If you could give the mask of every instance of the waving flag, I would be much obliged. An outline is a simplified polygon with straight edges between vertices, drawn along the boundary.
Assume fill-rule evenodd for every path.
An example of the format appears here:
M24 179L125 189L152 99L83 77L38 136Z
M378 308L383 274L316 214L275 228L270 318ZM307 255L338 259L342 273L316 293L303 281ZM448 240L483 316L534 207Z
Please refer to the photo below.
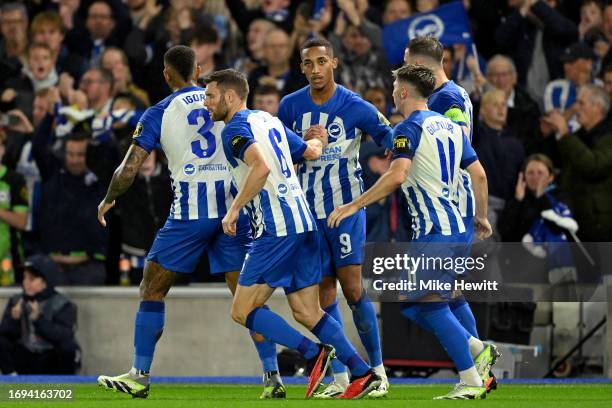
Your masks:
M459 43L470 45L472 40L468 17L462 1L457 1L442 6L426 13L419 13L407 18L384 26L383 33L383 42L388 60L391 65L400 65L403 60L404 50L409 41L416 37L433 36L439 39L441 43L447 46Z

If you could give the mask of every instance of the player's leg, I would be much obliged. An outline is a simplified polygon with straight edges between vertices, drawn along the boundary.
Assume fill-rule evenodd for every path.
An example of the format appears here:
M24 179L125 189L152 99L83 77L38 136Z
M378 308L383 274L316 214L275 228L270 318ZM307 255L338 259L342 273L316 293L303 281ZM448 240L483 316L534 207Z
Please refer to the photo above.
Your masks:
M320 304L324 311L334 318L340 325L343 329L343 321L337 298L337 282L335 274L335 267L333 264L333 259L326 235L326 219L317 220L317 232L321 261L322 278L319 287L319 298ZM334 359L331 363L331 367L334 379L325 389L318 391L313 397L323 399L330 398L334 398L342 394L349 384L349 378L346 366L338 359Z
M252 244L252 238L249 217L242 213L238 221L236 237L230 237L224 234L220 225L217 236L210 244L208 250L210 265L212 274L224 274L226 282L233 296L238 283L239 272L242 267L245 257ZM261 335L251 331L250 335L259 356L263 369L264 390L259 398L286 398L286 392L279 374L276 349L276 344L267 340Z
M316 233L302 234L300 257L301 262L293 263L293 279L290 287L284 287L295 319L315 334L323 343L330 344L335 347L337 357L350 369L353 376L353 381L339 397L354 398L359 398L368 394L375 388L380 385L381 379L361 358L346 337L339 323L332 317L321 309L319 301L319 286L315 284L320 280L321 268L320 256L318 251L319 245ZM326 370L322 368L320 372L320 380L322 380Z
M352 312L354 322L363 345L366 350L370 364L374 369L384 380L382 393L386 393L388 386L385 370L382 361L382 354L379 331L378 320L374 306L364 290L362 284L362 265L364 256L365 234L365 211L361 210L353 216L342 221L338 228L328 230L328 236L332 239L331 245L333 261L336 266L336 273L348 304Z
M134 397L146 398L149 390L149 375L156 344L163 332L165 316L165 309L164 300L178 273L191 273L196 266L207 243L205 238L213 226L208 220L197 220L185 221L169 219L164 226L158 233L147 257L140 288L140 306L135 318L134 339L134 356L132 368L128 373L114 377L102 376L98 377L98 384L106 388L131 394Z

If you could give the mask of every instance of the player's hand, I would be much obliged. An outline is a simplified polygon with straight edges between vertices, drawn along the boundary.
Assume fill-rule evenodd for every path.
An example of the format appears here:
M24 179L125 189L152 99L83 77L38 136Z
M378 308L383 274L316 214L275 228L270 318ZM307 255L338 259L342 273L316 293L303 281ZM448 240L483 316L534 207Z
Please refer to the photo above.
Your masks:
M12 319L17 320L19 320L21 316L22 312L23 299L21 297L16 304L11 308L11 312L10 312Z
M307 141L313 139L319 139L322 143L324 148L328 143L328 134L327 129L322 126L317 124L312 126L305 132L304 136L304 140Z
M342 205L334 209L328 218L327 223L330 228L334 228L338 227L341 221L346 218L356 213L359 209L354 203L350 203L348 204Z
M231 208L230 209L225 216L222 221L223 230L225 234L232 237L236 236L236 229L237 221L239 217L239 210Z
M515 190L515 199L520 202L524 200L526 189L526 184L523 172L519 172L519 173Z
M102 200L98 206L98 220L102 226L106 227L106 221L104 217L107 212L115 205L115 200L114 200L110 203L108 203L104 200Z
M492 234L492 228L487 218L485 217L476 217L475 221L476 233L477 237L481 240L483 240L491 236Z

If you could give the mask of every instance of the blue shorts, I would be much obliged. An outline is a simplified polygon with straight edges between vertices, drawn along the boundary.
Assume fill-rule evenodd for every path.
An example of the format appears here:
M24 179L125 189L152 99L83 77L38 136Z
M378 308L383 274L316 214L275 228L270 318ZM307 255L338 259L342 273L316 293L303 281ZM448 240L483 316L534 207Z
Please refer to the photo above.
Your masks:
M422 236L410 243L409 256L413 258L421 258L421 265L407 279L415 283L415 290L403 293L411 300L417 300L427 295L436 294L446 300L450 299L454 288L454 284L461 271L465 272L465 259L469 254L468 250L470 243L467 239L467 233L450 236L435 234Z
M272 288L283 287L287 294L294 292L303 288L318 284L321 278L321 264L317 240L316 231L279 237L274 236L265 231L263 235L254 240L252 246L248 252L239 276L239 284L243 286L250 286L254 284L266 284Z
M364 258L364 249L366 237L366 219L365 210L362 209L353 215L341 221L340 225L336 228L332 228L328 227L326 219L318 219L317 224L323 276L335 276L338 268L348 265L362 265Z
M164 268L173 272L184 273L192 273L196 267L204 251L207 251L210 264L211 274L219 274L240 270L246 254L252 243L252 238L249 217L245 214L241 214L237 224L237 233L235 237L231 237L224 234L220 218L212 219L184 220L168 219L165 224L158 232L154 242L147 256L147 260L155 262Z

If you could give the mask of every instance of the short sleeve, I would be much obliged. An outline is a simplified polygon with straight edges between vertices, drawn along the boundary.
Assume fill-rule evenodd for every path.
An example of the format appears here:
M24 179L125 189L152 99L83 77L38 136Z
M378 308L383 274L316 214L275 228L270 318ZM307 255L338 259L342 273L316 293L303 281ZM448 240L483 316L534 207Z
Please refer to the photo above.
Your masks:
M292 125L289 110L289 103L287 103L287 99L283 98L280 103L277 115L278 119L289 129Z
M133 134L133 141L134 143L148 152L150 152L158 146L160 142L161 132L161 125L163 114L163 110L156 106L154 106L146 110L140 119Z
M27 212L29 208L29 194L23 176L17 173L14 173L12 178L10 187L11 191L11 201L10 205L12 211L17 212Z
M390 149L393 147L393 133L388 120L370 103L364 100L359 100L359 103L356 103L355 115L357 115L358 121L358 128L371 136L378 145Z
M247 124L242 126L228 126L223 130L224 138L229 144L229 149L234 157L244 161L244 154L248 146L256 142L252 133Z
M468 140L465 134L462 132L463 145L460 166L461 169L465 169L474 162L478 160L477 154L471 144Z
M412 122L406 123L399 123L393 131L392 161L398 158L407 158L412 160L420 143L421 131L421 127Z
M304 153L308 146L306 142L294 132L285 126L285 131L293 163L297 163L302 161Z

